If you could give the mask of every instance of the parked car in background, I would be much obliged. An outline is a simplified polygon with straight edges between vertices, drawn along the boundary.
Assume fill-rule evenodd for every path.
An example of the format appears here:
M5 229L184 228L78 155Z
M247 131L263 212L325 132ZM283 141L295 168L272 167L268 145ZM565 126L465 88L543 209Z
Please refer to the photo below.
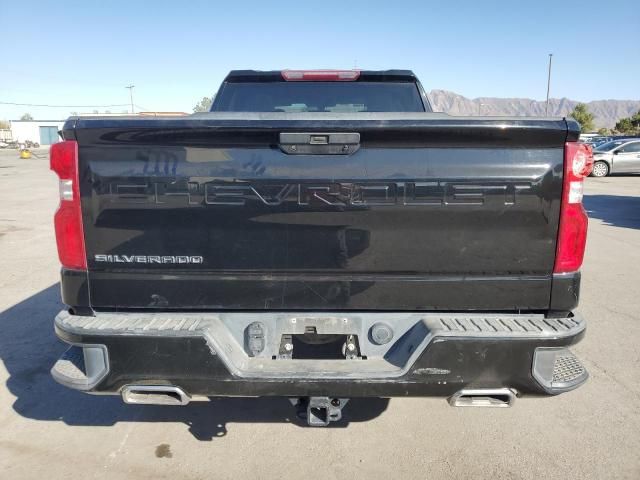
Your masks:
M618 139L607 142L599 146L594 149L594 164L592 172L592 176L599 177L604 177L612 173L633 173L640 172L640 138L628 138L624 139Z
M595 148L601 145L610 141L614 140L616 138L609 136L595 136L584 140L584 142L590 145L594 148Z
M600 136L599 134L591 133L582 133L584 134L580 134L579 139L580 142L587 143L592 139Z

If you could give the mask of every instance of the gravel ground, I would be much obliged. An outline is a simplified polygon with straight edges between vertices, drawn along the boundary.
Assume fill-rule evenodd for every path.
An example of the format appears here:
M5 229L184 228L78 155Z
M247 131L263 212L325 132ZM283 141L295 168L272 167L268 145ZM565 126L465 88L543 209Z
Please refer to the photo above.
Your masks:
M33 160L18 160L16 151L0 151L0 478L70 478L78 473L85 478L299 478L303 477L340 478L579 478L640 478L640 190L640 175L587 180L585 203L591 218L580 309L590 323L585 341L573 348L592 374L587 384L574 392L552 398L523 398L512 409L452 409L441 399L400 399L352 402L345 414L347 422L330 429L306 429L291 417L293 411L285 399L223 399L182 407L126 406L116 397L94 397L67 390L53 382L47 371L65 347L53 335L52 320L59 308L58 266L51 219L57 204L57 180L48 170L46 151L38 149Z

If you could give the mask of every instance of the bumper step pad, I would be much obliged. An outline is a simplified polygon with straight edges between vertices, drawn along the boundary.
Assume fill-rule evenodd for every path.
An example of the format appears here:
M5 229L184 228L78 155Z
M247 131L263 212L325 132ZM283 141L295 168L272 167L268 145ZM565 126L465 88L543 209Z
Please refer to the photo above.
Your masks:
M576 388L585 382L588 377L588 372L575 355L567 347L555 348L546 348L542 347L536 349L534 356L533 369L533 376L543 387L549 393L561 393Z
M586 372L586 370L577 358L570 351L569 354L557 355L554 364L552 384L560 384L573 382L582 377Z
M52 377L59 383L68 387L80 390L90 390L106 376L108 372L108 361L106 348L102 345L87 345L79 346L73 345L57 360L51 370Z

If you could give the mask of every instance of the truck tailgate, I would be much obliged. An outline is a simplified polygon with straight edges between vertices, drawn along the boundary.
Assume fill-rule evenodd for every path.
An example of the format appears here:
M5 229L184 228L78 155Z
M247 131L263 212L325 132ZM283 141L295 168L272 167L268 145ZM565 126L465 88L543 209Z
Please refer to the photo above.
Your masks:
M528 310L549 308L562 185L563 148L569 132L566 120L495 118L459 118L428 114L245 114L218 114L162 119L128 118L124 119L72 118L66 124L64 136L79 141L80 184L91 305L95 308L362 310ZM299 144L286 143L282 134L301 133Z

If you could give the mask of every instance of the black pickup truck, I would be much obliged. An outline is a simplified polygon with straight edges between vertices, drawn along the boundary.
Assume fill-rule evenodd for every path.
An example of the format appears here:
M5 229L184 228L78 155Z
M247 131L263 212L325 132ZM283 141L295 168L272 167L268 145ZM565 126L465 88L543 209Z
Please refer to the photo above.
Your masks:
M510 406L520 394L556 394L576 388L587 379L587 371L568 348L584 336L585 320L576 312L587 225L582 199L583 178L591 172L591 149L578 141L579 125L571 119L554 118L455 117L433 112L421 85L411 71L232 71L221 85L210 112L179 117L70 117L64 125L63 141L51 147L51 167L60 178L60 206L54 221L62 272L62 299L68 307L55 318L56 334L71 346L51 371L61 384L86 392L120 394L126 403L181 404L207 396L288 396L307 414L310 425L325 425L341 417L341 409L350 397L443 396L454 406Z

